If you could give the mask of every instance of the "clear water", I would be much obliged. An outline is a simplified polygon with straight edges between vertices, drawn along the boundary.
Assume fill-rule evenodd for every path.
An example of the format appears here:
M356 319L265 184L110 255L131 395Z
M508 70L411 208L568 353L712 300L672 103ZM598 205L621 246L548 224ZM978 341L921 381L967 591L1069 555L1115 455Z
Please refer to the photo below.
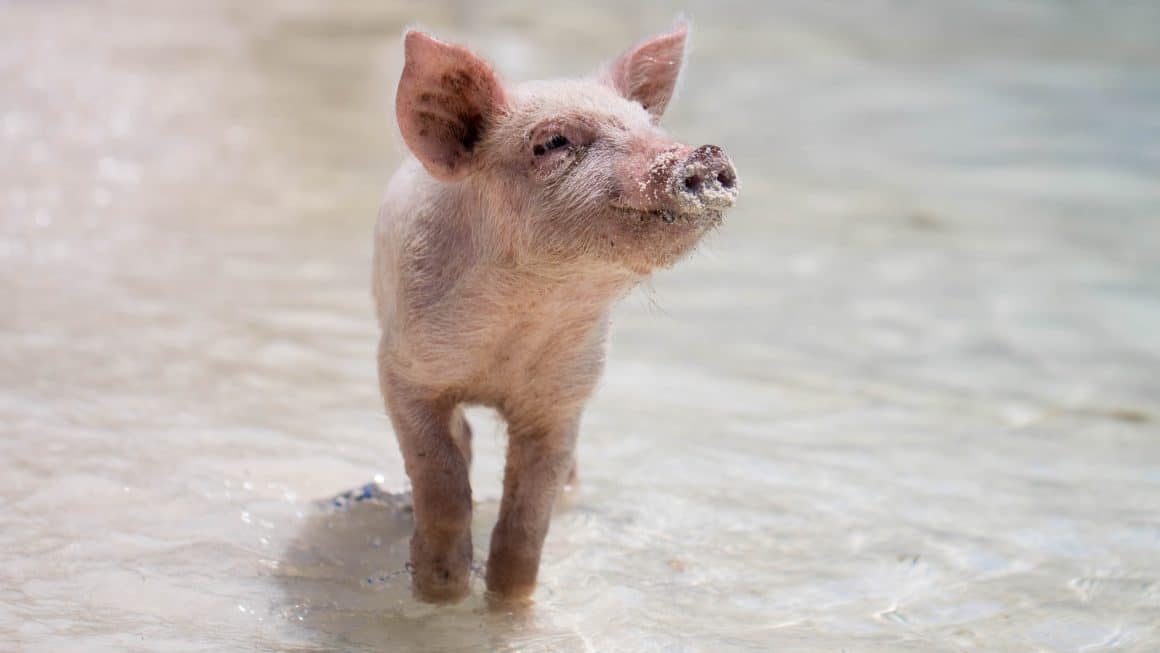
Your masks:
M323 509L316 502L376 480L389 490L404 488L401 461L377 396L369 278L370 230L381 193L402 152L390 111L402 27L413 20L476 46L513 79L582 72L671 20L677 9L600 0L550 9L538 3L403 3L303 0L281 3L0 2L0 651L483 650L562 651L1156 651L1160 646L1160 10L1153 3L694 2L694 46L683 88L666 124L690 143L717 142L734 154L745 187L739 207L705 250L618 309L610 371L588 412L579 452L584 486L573 507L553 519L535 610L519 615L489 613L479 595L448 609L413 603L403 569L409 518L384 496ZM484 412L476 421L477 558L482 561L500 487L502 428Z

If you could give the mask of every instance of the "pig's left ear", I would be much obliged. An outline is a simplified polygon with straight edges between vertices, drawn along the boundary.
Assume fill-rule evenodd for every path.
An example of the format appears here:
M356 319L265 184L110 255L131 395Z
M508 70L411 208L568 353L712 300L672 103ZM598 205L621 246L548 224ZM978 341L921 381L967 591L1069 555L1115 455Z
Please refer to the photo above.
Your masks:
M478 147L496 114L504 110L505 98L502 85L489 65L466 48L440 41L420 31L409 31L404 38L405 62L396 97L396 116L404 141L430 174L443 181L456 181L473 172L479 165Z
M681 70L688 28L688 24L682 21L673 32L655 37L641 43L619 57L609 68L608 80L625 98L639 102L653 117L654 121L660 118L674 93Z

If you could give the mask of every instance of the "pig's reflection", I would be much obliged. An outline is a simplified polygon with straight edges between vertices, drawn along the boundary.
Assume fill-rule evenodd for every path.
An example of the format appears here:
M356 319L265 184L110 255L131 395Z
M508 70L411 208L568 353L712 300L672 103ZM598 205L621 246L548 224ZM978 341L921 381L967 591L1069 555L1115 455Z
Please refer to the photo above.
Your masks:
M284 595L279 611L287 620L303 627L305 639L328 650L379 650L402 651L460 650L503 650L515 644L535 646L534 610L517 613L497 611L486 604L481 574L474 573L471 596L456 605L435 607L413 600L407 563L413 523L409 495L386 492L371 484L320 503L306 506L300 530L290 541L274 576ZM489 524L494 522L498 506L494 501L475 505L477 560L483 560ZM558 650L561 640L559 632L551 637Z

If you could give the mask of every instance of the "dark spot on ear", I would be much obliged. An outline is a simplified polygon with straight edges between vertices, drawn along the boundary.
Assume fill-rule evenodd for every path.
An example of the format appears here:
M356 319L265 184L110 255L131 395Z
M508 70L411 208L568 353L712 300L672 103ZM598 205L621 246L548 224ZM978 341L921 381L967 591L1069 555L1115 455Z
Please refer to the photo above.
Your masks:
M475 81L467 71L461 69L455 71L443 74L440 80L442 86L446 89L454 93L462 93L469 90L473 90L477 87Z
M416 59L406 62L396 98L396 113L405 141L412 152L435 177L447 180L461 177L478 163L477 151L486 140L491 116L504 106L502 86L487 64L462 48L436 43L428 47L441 52L410 52Z
M460 140L460 142L466 150L471 150L480 139L483 123L483 116L477 113L464 118L463 128Z
M440 119L440 117L428 111L419 111L416 115L419 121L423 124L424 128L431 128L440 126L440 123L445 123L445 121Z
M432 133L445 135L449 139L457 143L466 151L471 151L481 139L485 120L481 114L475 113L464 116L456 116L450 117L427 111L417 111L416 116L420 124L419 133L426 137Z

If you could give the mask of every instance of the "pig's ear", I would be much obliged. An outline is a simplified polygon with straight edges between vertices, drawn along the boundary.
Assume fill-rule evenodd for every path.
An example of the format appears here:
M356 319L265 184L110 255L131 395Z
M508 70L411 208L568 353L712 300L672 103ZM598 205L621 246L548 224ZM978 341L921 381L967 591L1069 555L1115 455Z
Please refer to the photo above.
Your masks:
M464 47L442 42L422 32L408 31L404 38L405 62L396 97L396 116L404 140L411 151L434 177L444 181L459 180L474 171L479 164L478 147L497 112L503 111L505 104L503 87L490 66Z
M626 98L640 103L656 119L660 118L674 93L681 70L688 28L687 22L681 21L672 32L644 41L619 57L612 65L608 74L610 83Z

